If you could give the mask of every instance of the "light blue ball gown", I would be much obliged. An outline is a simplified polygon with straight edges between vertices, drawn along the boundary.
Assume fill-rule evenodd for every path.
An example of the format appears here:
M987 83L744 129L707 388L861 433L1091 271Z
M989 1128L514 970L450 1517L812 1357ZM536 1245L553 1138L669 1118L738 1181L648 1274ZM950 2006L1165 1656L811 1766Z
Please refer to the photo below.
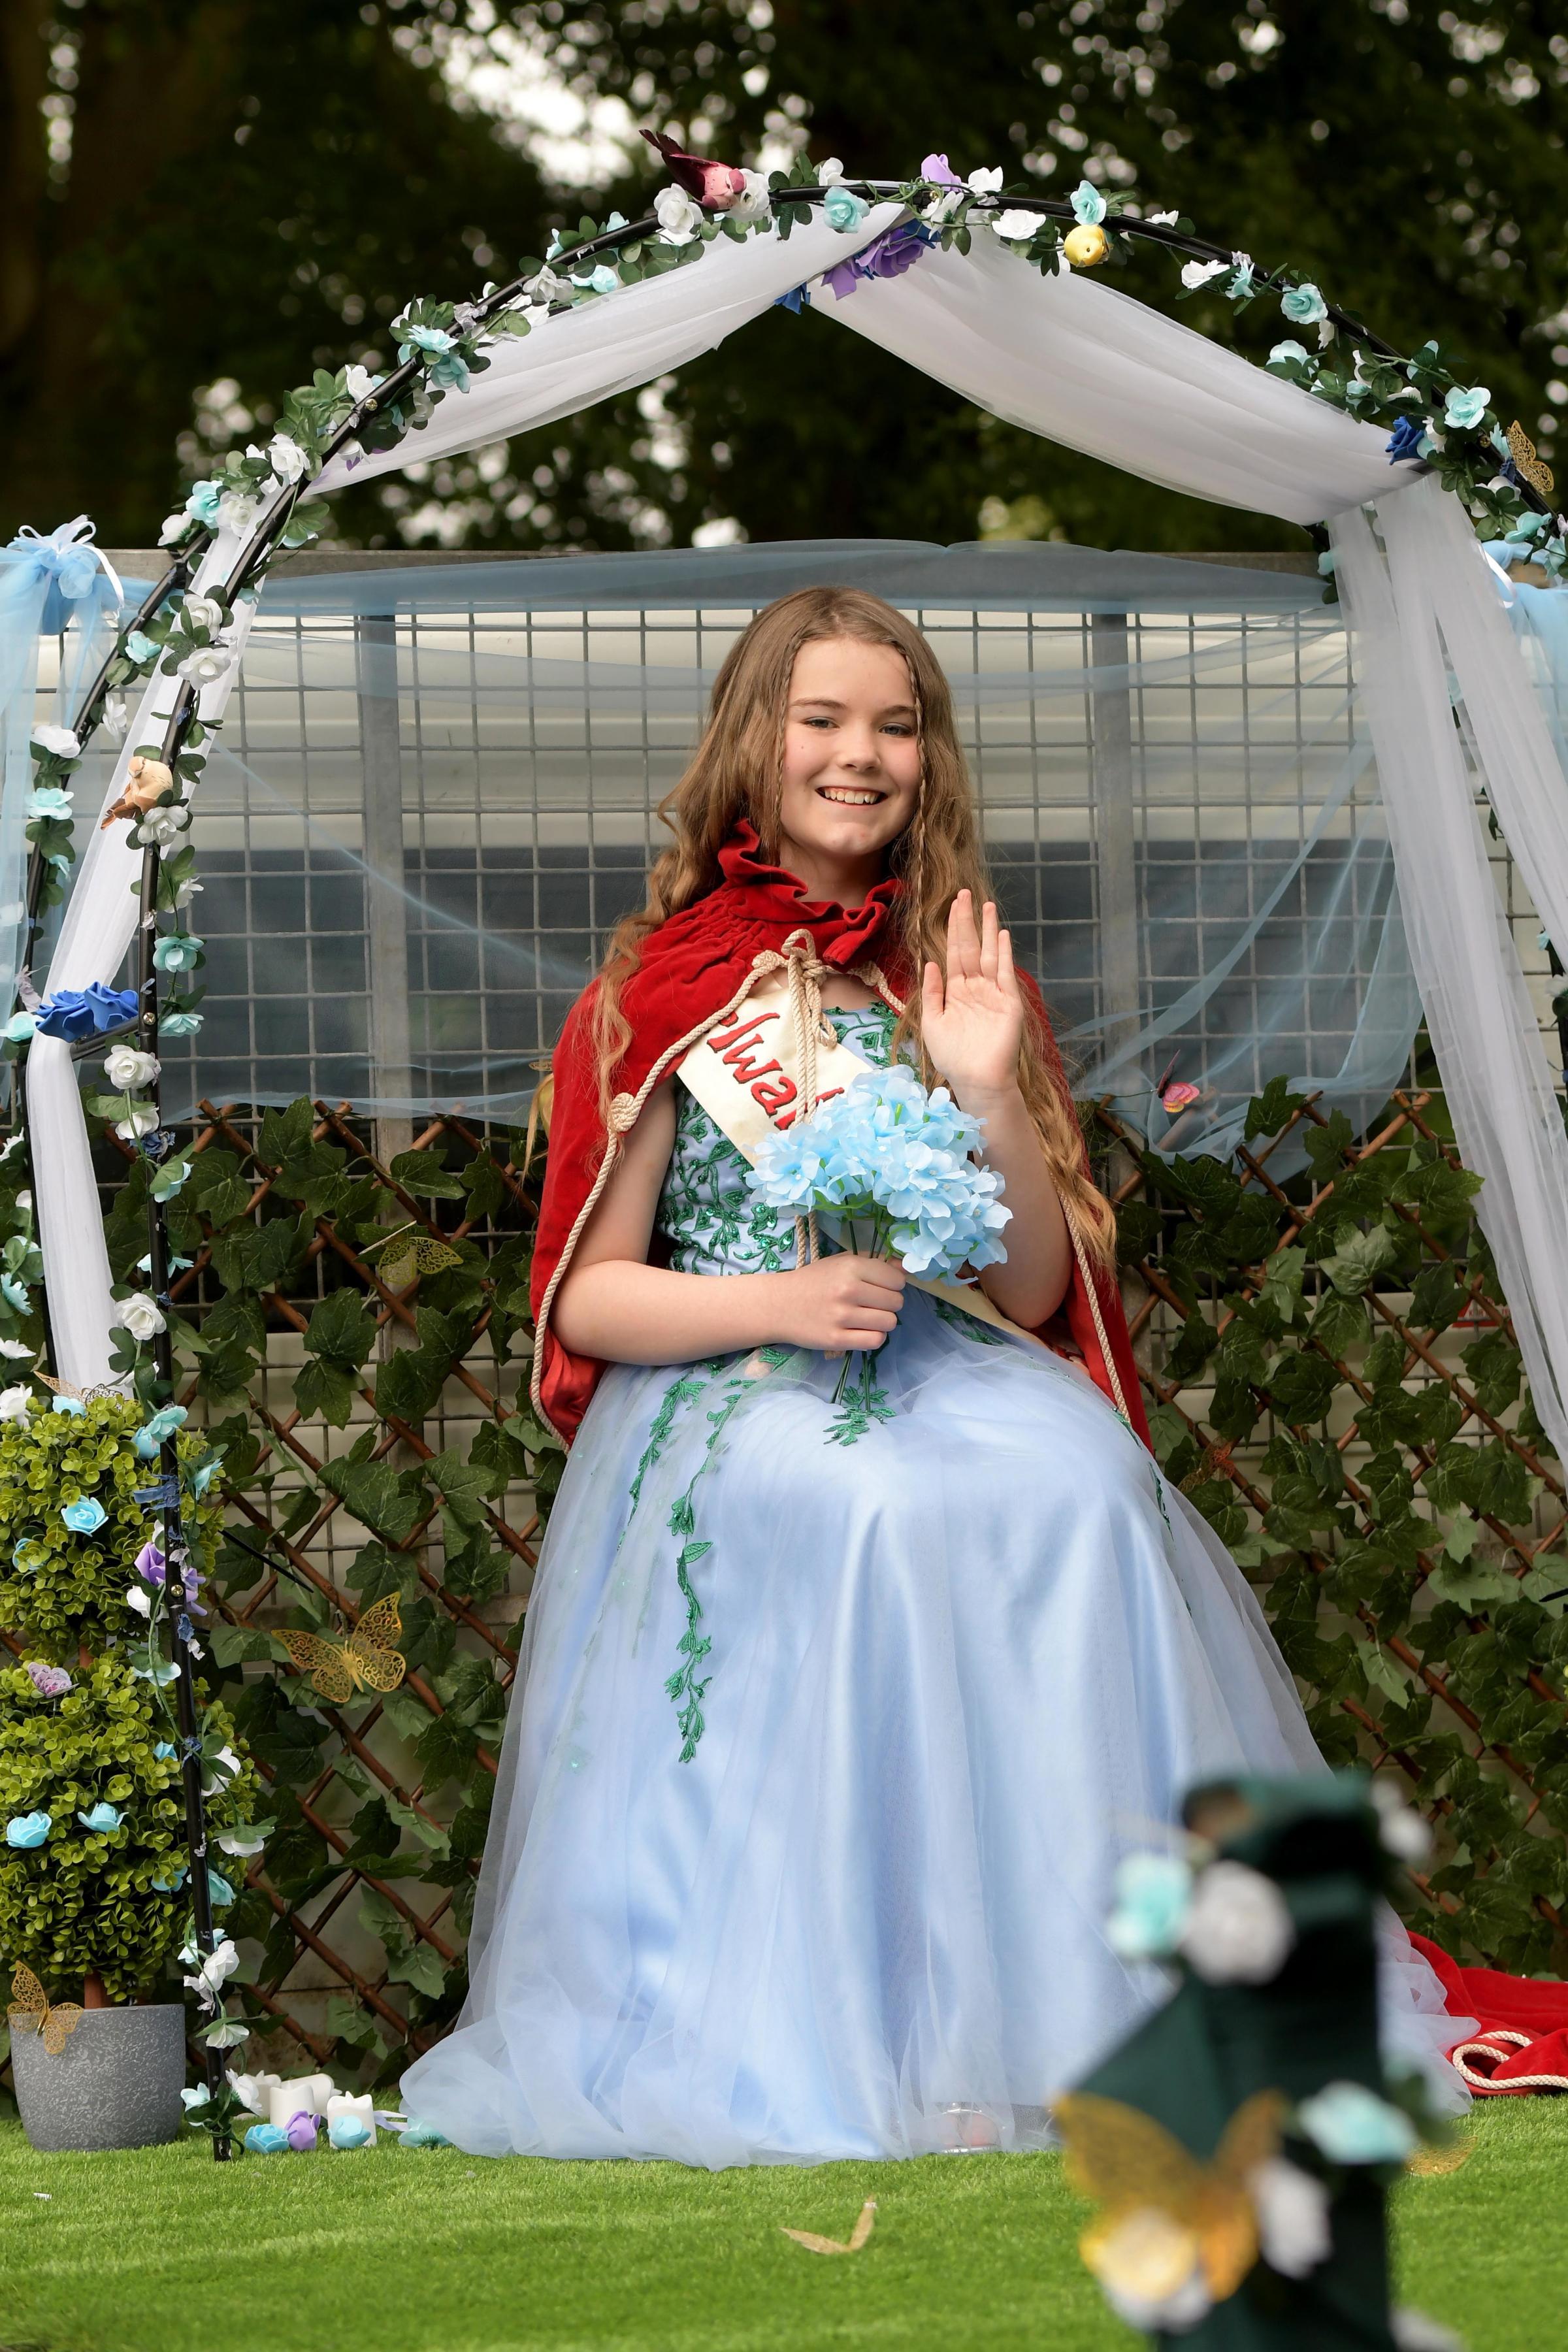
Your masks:
M841 1366L785 1347L678 1367L611 1369L588 1409L555 1504L532 1598L474 1916L470 1994L456 2030L403 2075L406 2109L472 2154L668 2158L707 2168L1047 2145L1046 2106L1163 1996L1162 1980L1117 1958L1103 1932L1120 1855L1156 1841L1191 1782L1228 1770L1322 1769L1293 1686L1250 1590L1218 1541L1081 1370L912 1290L875 1365L869 1412L833 1402ZM742 1157L684 1090L658 1222L674 1268L714 1276L792 1265L794 1231L750 1199ZM1425 2055L1447 2031L1436 1982L1399 1932L1395 2032ZM889 1022L878 1008L831 1016L845 1044L885 1061Z

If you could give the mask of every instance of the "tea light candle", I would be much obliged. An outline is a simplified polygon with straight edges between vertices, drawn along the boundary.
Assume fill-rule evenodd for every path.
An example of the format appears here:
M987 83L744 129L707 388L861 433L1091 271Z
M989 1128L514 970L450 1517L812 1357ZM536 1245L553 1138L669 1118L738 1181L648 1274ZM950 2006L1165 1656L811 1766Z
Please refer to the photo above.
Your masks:
M323 2113L336 2087L325 2073L276 2084L270 2087L268 2095L268 2120L285 2129L295 2114L302 2112L317 2115Z
M352 2141L348 2144L375 2144L376 2138L373 2094L355 2095L335 2092L328 2099L325 2110L330 2134L333 2126L341 2120L352 2120L363 2126L366 2133L366 2142Z

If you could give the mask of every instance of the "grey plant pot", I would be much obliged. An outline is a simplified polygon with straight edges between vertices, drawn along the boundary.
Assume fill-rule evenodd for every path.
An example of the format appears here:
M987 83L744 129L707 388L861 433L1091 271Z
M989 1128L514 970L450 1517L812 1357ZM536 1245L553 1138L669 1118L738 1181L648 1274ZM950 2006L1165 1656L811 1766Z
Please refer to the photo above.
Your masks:
M171 2142L180 2135L183 2109L180 2095L185 2074L185 2014L179 2003L84 2010L59 2056L50 2056L37 2032L14 2026L11 2047L14 2081L21 2118L32 2147L41 2152L108 2150Z

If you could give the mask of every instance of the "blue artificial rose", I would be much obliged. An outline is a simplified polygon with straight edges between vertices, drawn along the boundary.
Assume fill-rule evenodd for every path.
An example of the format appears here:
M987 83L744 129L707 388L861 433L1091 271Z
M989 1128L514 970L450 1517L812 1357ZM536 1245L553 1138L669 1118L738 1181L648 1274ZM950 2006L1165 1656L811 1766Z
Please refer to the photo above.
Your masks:
M449 353L454 348L457 339L446 330L424 325L405 325L396 329L402 338L399 347L399 359L405 363L416 349L436 355Z
M1316 285L1309 281L1286 289L1281 298L1281 311L1292 323L1305 325L1315 324L1326 319L1328 314L1326 302Z
M52 1821L47 1811L37 1811L26 1814L11 1817L6 1825L6 1843L14 1848L26 1850L40 1847L48 1836Z
M1391 463L1417 458L1422 453L1422 444L1425 437L1426 423L1426 417L1401 415L1385 446Z
M1445 396L1444 424L1451 429L1470 429L1480 424L1490 398L1489 388L1483 386L1465 388L1456 386L1449 388Z
M205 479L193 485L187 495L184 511L207 528L217 529L221 500L224 494L224 485L213 479Z
M79 1496L61 1507L60 1517L65 1525L75 1533L89 1536L94 1534L105 1524L107 1514L104 1508L93 1496Z
M1300 2127L1331 2164L1376 2165L1402 2163L1415 2147L1418 2136L1410 2116L1359 2083L1348 2081L1332 2082L1298 2105L1296 2118Z
M1310 363L1312 354L1298 341L1289 339L1271 347L1268 356L1268 364L1290 362L1303 364Z
M288 2133L284 2128L268 2123L258 2123L250 2126L244 2134L243 2145L247 2151L254 2154L268 2155L285 2150L289 2146Z
M588 281L594 291L603 295L617 289L621 282L616 269L608 264L602 263L593 268Z
M126 656L139 667L155 660L163 649L158 643L138 629L133 629L127 635L124 649Z
M85 1828L94 1834L110 1834L118 1829L123 1817L120 1810L109 1802L101 1801L93 1805L89 1811L79 1811L77 1818Z
M153 951L154 965L161 972L182 973L195 969L204 947L203 940L193 934L176 932L164 935L158 940Z
M172 1404L160 1410L132 1436L133 1448L139 1458L147 1461L155 1460L163 1443L182 1426L187 1418L187 1408Z
M1146 1960L1173 1953L1191 1906L1194 1876L1187 1864L1175 1854L1136 1853L1127 1856L1118 1867L1115 1882L1116 1903L1106 1927L1107 1939L1121 1958L1131 1961Z
M20 1011L12 1014L5 1024L3 1034L6 1042L19 1044L28 1042L37 1031L37 1018L32 1013Z
M840 233L849 233L858 228L866 218L869 208L866 201L843 185L836 184L828 189L822 205L823 215L832 228Z
M51 1412L80 1418L86 1418L86 1405L83 1400L65 1394L58 1394L51 1400Z
M406 2147L446 2147L452 2143L434 2126L411 2117L400 2137L400 2145Z
M162 1013L159 1022L159 1037L184 1037L196 1034L202 1027L204 1016L200 1013L176 1009Z
M469 387L470 378L468 365L459 354L454 352L437 360L429 372L429 382L432 385L452 387L466 393Z
M353 2149L366 2145L371 2137L371 2129L359 2116L341 2115L330 2120L328 2127L329 2143L335 2149Z
M83 991L63 990L44 998L37 1015L37 1033L72 1043L126 1025L135 1018L140 1001L134 990L116 991L96 982Z
M26 814L29 821L43 819L68 819L72 814L73 804L71 792L59 786L38 786L32 791L26 803Z
M1089 183L1083 181L1072 192L1069 199L1077 224L1083 226L1097 226L1103 222L1107 209L1104 195Z

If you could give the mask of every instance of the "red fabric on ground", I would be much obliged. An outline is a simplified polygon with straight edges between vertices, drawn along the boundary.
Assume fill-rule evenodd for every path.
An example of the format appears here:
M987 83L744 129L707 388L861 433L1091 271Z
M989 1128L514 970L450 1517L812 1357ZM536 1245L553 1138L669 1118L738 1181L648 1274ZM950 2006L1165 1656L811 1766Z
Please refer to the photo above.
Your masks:
M1441 1982L1450 2014L1476 2017L1479 2030L1450 2050L1449 2057L1477 2096L1568 2092L1568 1984L1542 1982L1487 1969L1462 1967L1428 1939L1412 1931L1411 1943L1429 1963Z

